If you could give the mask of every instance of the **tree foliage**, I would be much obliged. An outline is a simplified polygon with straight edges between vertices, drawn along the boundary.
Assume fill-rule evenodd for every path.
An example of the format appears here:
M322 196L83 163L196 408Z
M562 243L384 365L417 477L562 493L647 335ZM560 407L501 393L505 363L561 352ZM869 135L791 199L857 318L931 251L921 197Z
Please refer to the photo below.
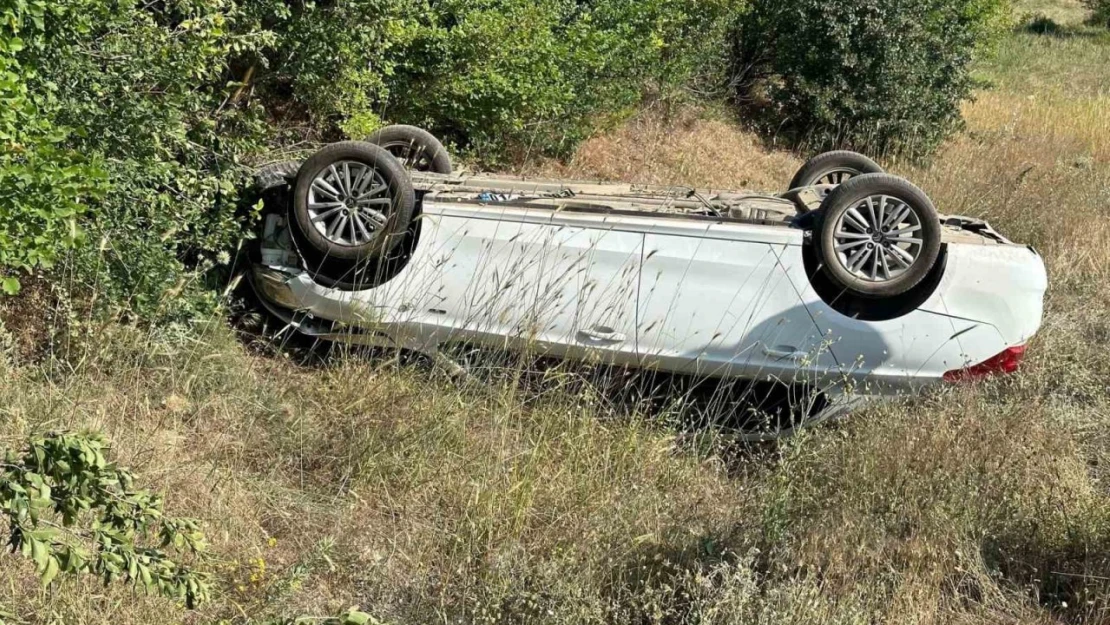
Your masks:
M7 518L8 546L33 561L44 586L50 586L61 573L87 573L101 577L106 584L120 580L179 601L189 607L206 600L209 594L207 576L182 562L181 556L194 557L205 550L205 539L196 521L164 517L162 497L148 491L136 489L134 475L106 459L107 441L97 433L79 434L55 434L31 440L21 452L6 451L0 470L0 514Z
M735 82L741 103L759 108L764 124L776 131L784 131L795 141L819 147L850 147L880 151L927 152L961 126L960 104L970 97L974 85L970 72L973 59L999 33L1009 11L1005 0L845 0L839 3L822 0L753 0L739 18L735 49Z

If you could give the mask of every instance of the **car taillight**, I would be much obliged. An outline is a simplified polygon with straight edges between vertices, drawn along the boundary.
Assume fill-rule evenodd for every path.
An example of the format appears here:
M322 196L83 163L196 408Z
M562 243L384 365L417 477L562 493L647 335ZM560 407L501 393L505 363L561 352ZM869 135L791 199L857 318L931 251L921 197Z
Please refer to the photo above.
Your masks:
M996 375L1014 373L1020 366L1025 356L1026 346L1019 346L1009 348L984 362L967 368L950 371L944 374L944 380L953 383L972 380L976 380Z

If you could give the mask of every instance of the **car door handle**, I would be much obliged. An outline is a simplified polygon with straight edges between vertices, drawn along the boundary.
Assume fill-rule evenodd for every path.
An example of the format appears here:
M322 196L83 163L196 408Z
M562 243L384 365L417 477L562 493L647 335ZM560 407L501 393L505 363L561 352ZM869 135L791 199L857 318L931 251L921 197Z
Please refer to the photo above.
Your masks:
M777 358L799 360L809 356L808 352L800 350L792 346L765 346L761 349L765 355Z
M579 342L590 343L600 343L611 344L622 343L627 340L627 336L610 328L600 326L596 326L585 330L580 330L577 334Z

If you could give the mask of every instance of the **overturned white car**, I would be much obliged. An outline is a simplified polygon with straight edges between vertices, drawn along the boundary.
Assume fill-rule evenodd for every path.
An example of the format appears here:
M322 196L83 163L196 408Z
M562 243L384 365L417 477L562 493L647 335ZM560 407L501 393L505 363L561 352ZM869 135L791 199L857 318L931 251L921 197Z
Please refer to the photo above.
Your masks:
M862 398L889 396L935 383L1015 371L1040 324L1047 277L1041 257L1029 247L1012 243L980 220L940 216L926 195L907 181L886 174L873 162L853 152L832 152L809 161L781 195L452 174L450 160L435 137L411 127L389 127L367 141L329 145L301 164L279 164L259 172L260 185L271 199L251 282L269 309L299 331L330 340L396 347L434 355L445 345L460 342L714 379L767 381L803 386L822 397L810 420L835 415Z

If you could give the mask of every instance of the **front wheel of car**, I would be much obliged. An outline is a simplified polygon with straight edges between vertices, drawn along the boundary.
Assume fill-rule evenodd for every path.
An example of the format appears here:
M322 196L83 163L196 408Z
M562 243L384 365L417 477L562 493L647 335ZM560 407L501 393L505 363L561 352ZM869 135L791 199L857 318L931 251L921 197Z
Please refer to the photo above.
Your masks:
M383 256L395 247L409 227L415 208L415 192L407 173L398 160L383 148L369 143L348 141L330 145L320 150L301 165L297 175L292 208L292 219L303 238L321 257L349 261L365 261Z
M908 292L919 284L931 272L940 254L942 233L937 210L924 192L908 181L888 174L868 174L852 178L832 191L822 204L814 244L824 271L835 284L856 295L873 298L893 297Z

